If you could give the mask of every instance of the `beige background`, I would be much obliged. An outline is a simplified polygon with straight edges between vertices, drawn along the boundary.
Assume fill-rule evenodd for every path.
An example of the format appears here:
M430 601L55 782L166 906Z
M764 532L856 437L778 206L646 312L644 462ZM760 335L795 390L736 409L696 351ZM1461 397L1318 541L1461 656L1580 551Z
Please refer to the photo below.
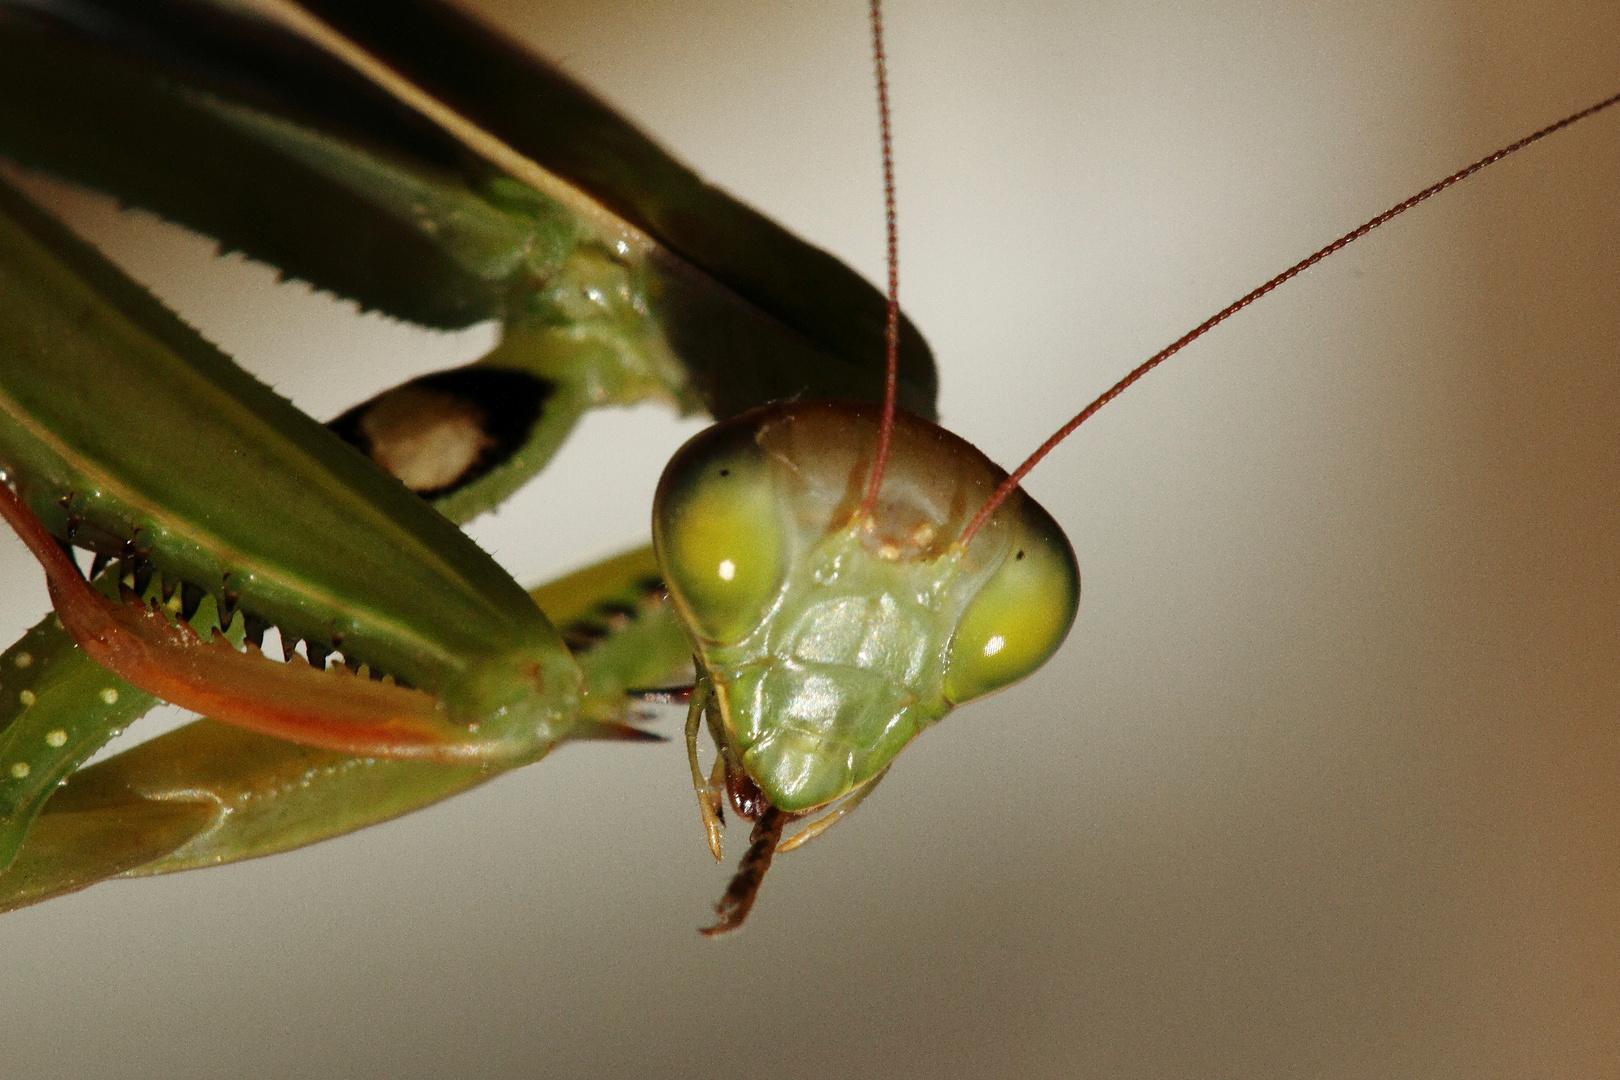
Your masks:
M576 748L434 811L298 854L156 882L116 883L0 919L0 1077L180 1077L670 1076L1535 1078L1620 1076L1620 197L1620 114L1542 145L1373 237L1227 326L1105 412L1036 474L1030 486L1070 531L1086 577L1078 627L1048 671L928 733L854 819L776 868L748 930L715 943L694 934L726 878L704 852L679 746ZM892 3L905 303L940 355L946 419L1009 464L1116 375L1276 269L1463 162L1620 87L1620 10L1612 3L1277 3ZM706 1L507 3L490 10L723 185L875 277L881 272L880 200L863 5ZM264 376L321 417L406 374L478 352L483 335L427 339L270 281L264 268L211 262L207 244L56 190L74 220ZM526 581L640 540L658 464L692 428L639 412L593 423L555 471L477 532ZM38 572L5 540L3 632L13 635L45 609Z

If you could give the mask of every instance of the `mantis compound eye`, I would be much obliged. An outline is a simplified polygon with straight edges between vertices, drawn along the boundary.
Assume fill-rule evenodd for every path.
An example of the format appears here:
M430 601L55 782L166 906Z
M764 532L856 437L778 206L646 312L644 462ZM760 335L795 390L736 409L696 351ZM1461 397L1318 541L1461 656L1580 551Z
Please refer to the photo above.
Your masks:
M668 467L660 483L653 507L653 536L671 593L704 637L717 644L731 644L743 638L764 618L786 575L786 542L771 472L753 436L753 425L720 425L684 448Z
M944 681L945 697L956 706L986 695L1027 676L1043 665L1062 643L1075 619L1080 593L1079 569L1071 546L1051 515L1028 498L1023 501L1011 545L1002 565L988 579L964 611L951 642Z

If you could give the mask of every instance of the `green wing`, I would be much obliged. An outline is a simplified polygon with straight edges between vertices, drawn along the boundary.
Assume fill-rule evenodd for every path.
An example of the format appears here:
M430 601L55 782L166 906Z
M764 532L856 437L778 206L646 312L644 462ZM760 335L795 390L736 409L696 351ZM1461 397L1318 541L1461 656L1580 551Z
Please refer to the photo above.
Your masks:
M303 38L232 7L195 0L17 0L0 6L0 153L112 193L332 292L409 321L442 328L523 316L565 249L603 230L467 146L465 141ZM683 367L692 401L722 418L764 400L799 395L877 398L882 387L884 299L850 269L707 184L581 87L451 7L422 0L378 4L322 1L305 7L461 116L653 243L636 274L663 341ZM903 329L901 404L932 416L936 382L928 348L908 322Z

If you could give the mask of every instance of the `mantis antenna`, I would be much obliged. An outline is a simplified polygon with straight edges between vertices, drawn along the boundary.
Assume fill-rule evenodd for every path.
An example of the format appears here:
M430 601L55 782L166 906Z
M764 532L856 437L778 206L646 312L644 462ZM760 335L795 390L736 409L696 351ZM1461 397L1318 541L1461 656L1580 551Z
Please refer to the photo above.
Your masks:
M845 816L870 794L905 745L956 707L977 700L1035 671L1058 649L1074 620L1080 592L1078 561L1056 521L1018 486L1031 469L1084 421L1163 361L1272 290L1377 227L1487 166L1620 101L1620 93L1503 147L1388 209L1238 299L1141 364L1075 416L1009 475L962 439L896 408L899 327L897 213L881 0L869 0L883 167L887 248L886 375L882 412L863 402L798 400L763 406L708 428L675 454L660 480L653 511L653 538L664 580L693 647L697 678L685 728L693 783L711 850L719 858L722 799L755 825L747 851L707 933L726 932L744 923L775 852L795 848ZM698 764L697 739L705 719L718 754L707 778Z
M964 529L957 543L966 548L976 533L1038 463L1091 416L1164 361L1274 289L1392 219L1489 166L1542 139L1620 103L1618 93L1560 119L1485 156L1398 203L1351 230L1220 310L1128 373L1068 421L1030 455L999 486ZM893 212L891 208L890 268L892 321L894 286ZM894 341L891 322L890 357L890 380L895 379ZM885 166L888 162L887 108L884 112Z
M886 366L883 407L871 476L857 515L858 520L870 522L876 506L890 452L897 398L899 327L897 218L890 113L882 21L881 0L871 0L870 13L879 117L885 205L887 277L887 302L885 336Z

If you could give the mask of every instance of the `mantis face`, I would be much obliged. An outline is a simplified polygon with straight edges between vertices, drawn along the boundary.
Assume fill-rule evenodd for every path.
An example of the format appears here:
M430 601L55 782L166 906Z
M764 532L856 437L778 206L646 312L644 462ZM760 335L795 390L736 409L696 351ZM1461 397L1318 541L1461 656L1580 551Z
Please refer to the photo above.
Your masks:
M873 782L913 737L956 707L1004 687L1038 669L1061 644L1075 618L1080 577L1073 549L1049 514L1020 491L964 546L957 537L1006 474L969 444L929 422L900 413L880 497L868 519L858 513L877 441L878 409L863 403L819 401L765 406L703 432L676 455L662 476L653 511L654 541L670 592L713 693L716 737L729 770L744 773L776 809L794 814L815 811Z

